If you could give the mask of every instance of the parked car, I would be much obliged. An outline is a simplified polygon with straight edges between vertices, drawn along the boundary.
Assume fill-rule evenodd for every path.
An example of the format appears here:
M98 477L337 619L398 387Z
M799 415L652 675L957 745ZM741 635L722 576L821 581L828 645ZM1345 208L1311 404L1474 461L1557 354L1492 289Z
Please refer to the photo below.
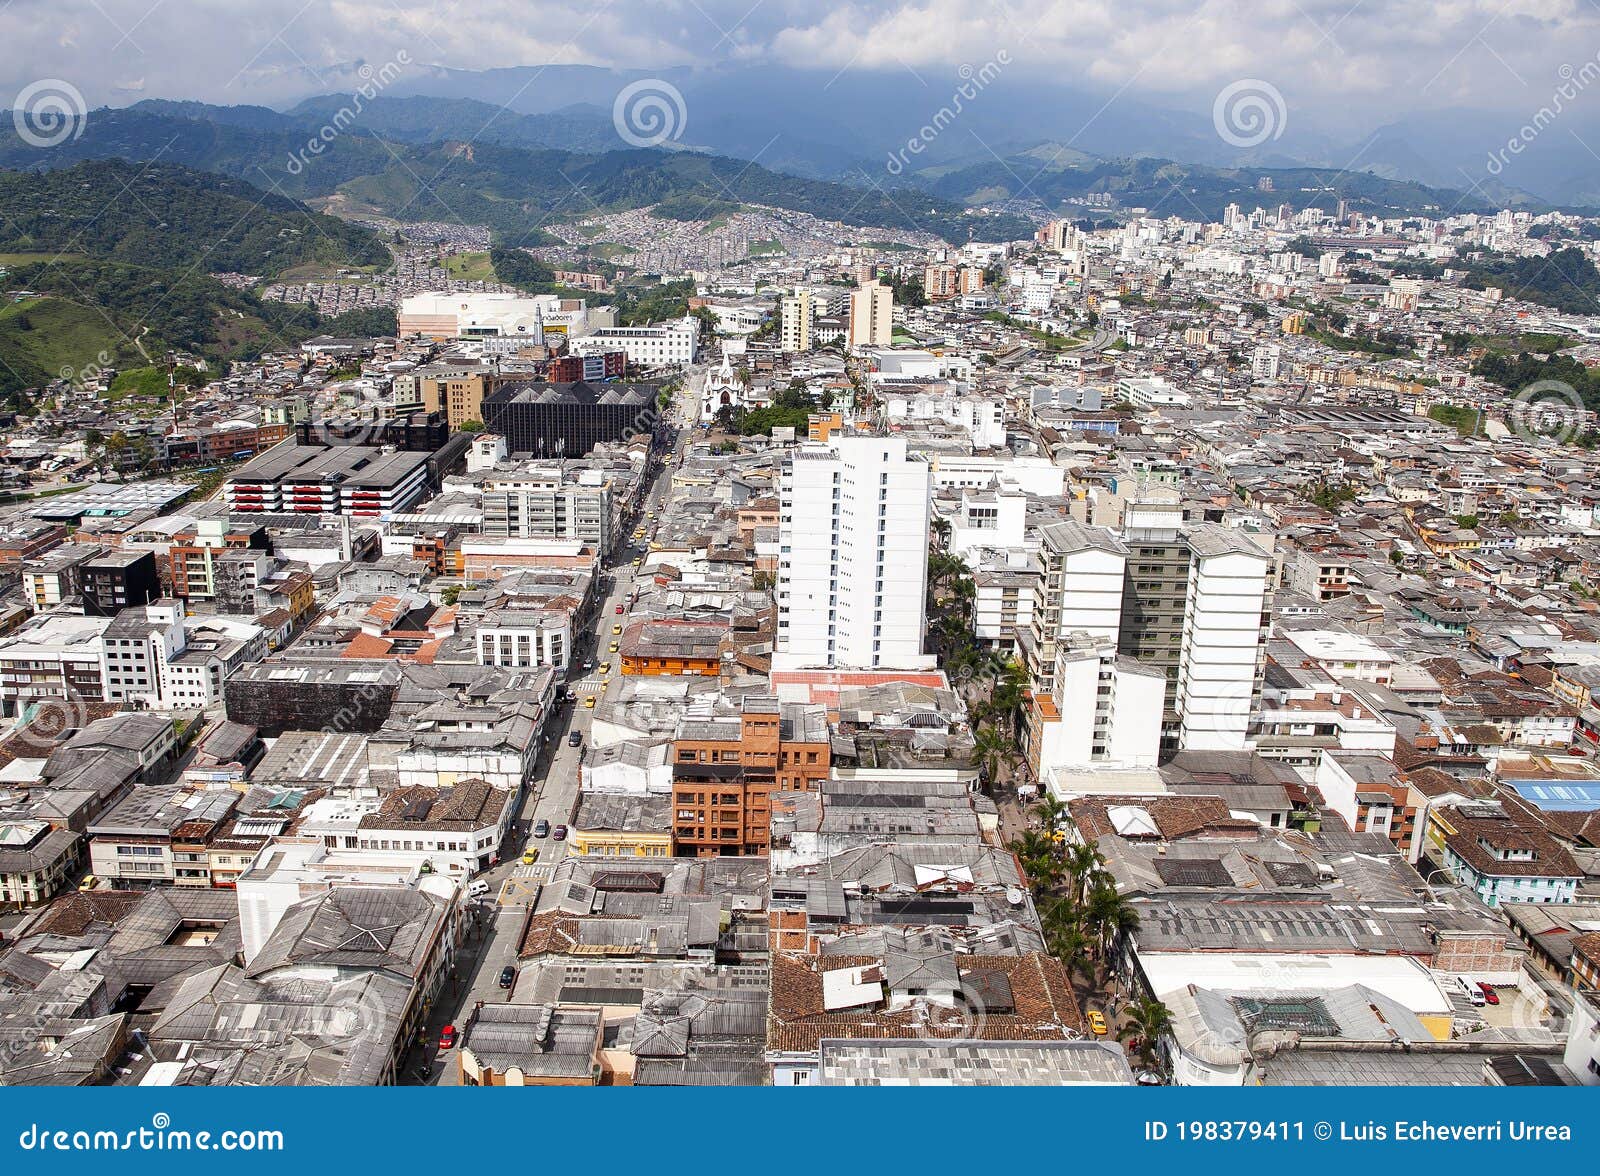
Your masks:
M569 733L568 740L569 747L581 747L583 740L582 732L574 731Z
M1098 1037L1106 1036L1109 1031L1107 1022L1103 1014L1098 1010L1090 1010L1087 1015L1087 1022L1093 1034Z
M513 985L515 981L517 973L515 966L507 964L502 970L499 976L499 987L502 989L510 989Z
M558 842L564 841L567 838L568 828L565 824L556 825L553 831L553 839Z
M535 821L532 831L532 834L535 838L542 839L548 836L550 831L550 827L549 822L542 818Z
M90 874L84 876L78 887L79 891L91 891L95 889L97 885L97 879L95 875Z
M448 1024L441 1029L439 1040L439 1049L444 1050L452 1048L455 1044L457 1031L453 1024Z
M481 897L488 894L490 890L490 886L488 882L479 878L469 884L467 892L470 897Z
M1473 1007L1482 1007L1487 1003L1487 999L1477 984L1464 977L1457 977L1457 983Z
M1501 1002L1498 994L1494 987L1486 982L1478 982L1477 986L1483 997L1485 1002L1489 1005L1497 1005Z

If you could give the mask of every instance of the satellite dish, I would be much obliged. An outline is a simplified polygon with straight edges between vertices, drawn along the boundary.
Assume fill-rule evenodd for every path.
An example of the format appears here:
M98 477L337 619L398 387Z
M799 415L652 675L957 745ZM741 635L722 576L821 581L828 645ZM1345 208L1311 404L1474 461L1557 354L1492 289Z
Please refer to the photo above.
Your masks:
M1006 898L1008 903L1014 907L1019 907L1023 905L1025 898L1025 893L1021 888L1015 887L1008 887L1006 891Z

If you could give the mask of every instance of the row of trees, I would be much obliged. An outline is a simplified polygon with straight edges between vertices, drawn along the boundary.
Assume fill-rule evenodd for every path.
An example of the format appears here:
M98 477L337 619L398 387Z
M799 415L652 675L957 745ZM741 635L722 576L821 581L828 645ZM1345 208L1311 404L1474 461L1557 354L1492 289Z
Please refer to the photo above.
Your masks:
M1010 844L1031 884L1048 951L1063 963L1070 976L1082 975L1094 988L1102 988L1109 982L1122 941L1139 926L1139 915L1133 904L1119 892L1102 856L1092 844L1071 840L1068 835L1075 825L1065 805L1048 795L1033 809L1043 828L1028 830ZM1160 1001L1143 996L1125 1010L1125 1020L1118 1030L1118 1039L1134 1041L1142 1068L1153 1070L1160 1063L1155 1043L1172 1028L1170 1014Z
M1074 824L1066 806L1048 795L1034 810L1043 828L1028 830L1009 845L1032 887L1048 951L1064 965L1070 977L1081 976L1097 989L1109 981L1120 942L1140 925L1137 911L1118 889L1093 845L1070 842L1068 835ZM971 627L977 589L964 562L946 549L951 529L946 520L935 519L928 569L928 615L937 618L930 628L930 639L948 675L966 695L974 727L975 755L989 784L996 781L1001 766L1020 764L1021 717L1029 686L1026 671L1016 660L979 647ZM1171 1029L1170 1014L1159 1001L1143 997L1128 1008L1118 1037L1135 1042L1141 1066L1152 1071L1158 1067L1157 1041Z

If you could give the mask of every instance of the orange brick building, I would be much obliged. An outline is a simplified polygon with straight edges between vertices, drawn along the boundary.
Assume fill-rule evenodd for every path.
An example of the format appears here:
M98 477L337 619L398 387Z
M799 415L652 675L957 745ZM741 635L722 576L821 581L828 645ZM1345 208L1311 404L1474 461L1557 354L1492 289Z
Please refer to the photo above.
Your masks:
M780 703L772 697L749 697L737 718L689 719L680 724L673 751L674 793L674 842L678 856L737 856L767 853L770 843L771 794L775 791L810 791L829 774L830 756L828 724L822 707Z

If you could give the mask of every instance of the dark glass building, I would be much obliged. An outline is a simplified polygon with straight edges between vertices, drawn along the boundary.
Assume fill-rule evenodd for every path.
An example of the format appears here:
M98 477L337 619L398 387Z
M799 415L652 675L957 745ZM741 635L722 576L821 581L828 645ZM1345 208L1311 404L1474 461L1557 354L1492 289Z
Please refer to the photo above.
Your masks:
M656 401L659 385L621 382L594 384L580 381L571 383L521 382L504 385L482 401L483 422L488 431L505 437L510 453L549 457L583 457L597 444L653 434L661 416Z

